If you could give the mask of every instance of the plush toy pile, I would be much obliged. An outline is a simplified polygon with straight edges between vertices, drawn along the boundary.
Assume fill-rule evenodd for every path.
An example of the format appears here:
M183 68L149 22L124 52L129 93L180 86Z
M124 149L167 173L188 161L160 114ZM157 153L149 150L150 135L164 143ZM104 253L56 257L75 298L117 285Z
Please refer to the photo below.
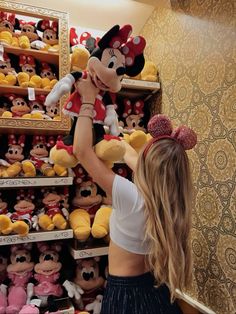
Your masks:
M106 259L94 258L83 259L74 261L67 250L67 247L61 242L51 241L53 242L42 242L13 245L9 247L1 247L0 254L0 313L13 314L29 314L50 313L59 314L59 305L58 300L62 298L71 298L76 310L83 311L87 311L94 314L99 314L101 309L101 303L105 287L106 278L105 276L107 263Z

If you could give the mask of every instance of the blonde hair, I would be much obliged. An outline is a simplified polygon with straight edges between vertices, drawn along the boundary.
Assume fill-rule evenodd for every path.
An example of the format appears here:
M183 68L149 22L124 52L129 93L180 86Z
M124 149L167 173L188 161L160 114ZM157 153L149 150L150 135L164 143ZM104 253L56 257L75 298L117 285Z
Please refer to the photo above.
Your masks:
M176 294L175 290L178 289L181 291L191 283L192 263L190 244L191 212L192 200L191 202L192 186L188 157L186 153L181 145L172 139L161 139L153 144L149 149L145 157L141 152L134 177L135 183L142 194L144 198L146 221L146 230L145 241L147 238L149 245L149 254L146 259L147 265L154 275L159 284L166 283L170 290L172 302Z

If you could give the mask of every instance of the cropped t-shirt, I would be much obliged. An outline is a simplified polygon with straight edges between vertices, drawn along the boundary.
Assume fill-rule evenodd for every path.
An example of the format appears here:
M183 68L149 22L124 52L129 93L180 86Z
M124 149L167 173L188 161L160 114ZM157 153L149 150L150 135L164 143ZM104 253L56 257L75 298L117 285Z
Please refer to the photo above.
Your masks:
M112 188L112 206L113 210L110 219L110 236L112 241L119 246L124 249L133 253L140 254L148 254L148 245L147 241L144 241L145 229L145 225L146 221L144 213L144 202L142 197L136 186L132 182L127 179L118 175L115 175Z

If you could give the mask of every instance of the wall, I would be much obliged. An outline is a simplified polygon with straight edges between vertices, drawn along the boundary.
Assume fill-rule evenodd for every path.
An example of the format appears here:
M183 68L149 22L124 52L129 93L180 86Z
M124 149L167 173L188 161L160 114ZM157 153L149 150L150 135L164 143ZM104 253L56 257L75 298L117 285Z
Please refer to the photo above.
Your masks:
M191 160L195 190L195 199L192 236L192 247L194 255L194 281L192 289L187 293L219 314L235 313L236 309L236 206L235 183L236 153L235 154L236 136L236 35L235 2L231 0L192 0L178 1L171 1L171 9L163 7L155 10L142 31L147 40L146 56L158 65L162 87L162 111L170 116L176 124L185 123L191 126L198 134L199 141L196 149L189 153Z

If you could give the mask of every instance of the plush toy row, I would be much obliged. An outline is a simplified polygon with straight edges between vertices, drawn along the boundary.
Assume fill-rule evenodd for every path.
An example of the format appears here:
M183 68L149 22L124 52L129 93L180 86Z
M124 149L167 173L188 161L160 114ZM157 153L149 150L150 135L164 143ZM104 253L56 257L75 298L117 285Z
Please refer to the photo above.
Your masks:
M36 175L51 176L67 176L67 169L52 162L49 158L49 150L55 143L60 137L37 135L33 136L17 135L11 134L7 136L2 135L0 138L0 158L0 177L14 177L18 176L31 177L35 177Z
M14 13L0 11L0 43L3 45L8 45L25 49L33 48L42 50L46 50L54 52L58 52L59 48L58 41L58 21L51 21L47 19L38 20L36 23L32 21L25 20L17 18Z
M55 104L46 107L44 104L46 96L42 94L40 95L36 95L34 100L29 100L25 97L21 95L11 94L7 94L0 96L0 117L4 118L8 118L15 117L13 118L35 119L56 120L60 120L60 113L59 104Z
M45 62L40 62L36 60L33 56L25 54L21 54L18 56L4 52L2 57L0 61L0 85L6 85L11 86L18 85L25 88L29 87L36 88L40 88L48 90L52 89L55 84L57 83L56 70L54 66Z
M2 191L0 197L0 233L4 235L13 233L17 233L21 236L26 236L30 230L38 230L40 229L49 231L55 229L63 230L70 226L73 229L75 238L82 242L87 241L90 237L98 239L103 238L107 243L109 240L109 221L112 209L111 208L112 202L110 196L105 194L96 184L93 180L79 164L74 170L75 175L73 188L69 191L68 188L59 189L51 188L41 190L35 189L19 189L15 195L13 191ZM127 178L131 177L130 169L124 165L117 165L113 168L115 172Z
M100 313L102 298L106 282L105 279L106 260L100 260L100 258L91 258L82 260L74 261L69 256L69 254L62 242L38 242L35 246L30 243L25 244L13 245L9 248L5 246L0 252L0 313L13 314L28 314L51 313L58 314L57 299L64 297L70 297L73 301L76 308L80 310L86 310L90 313L96 314Z

